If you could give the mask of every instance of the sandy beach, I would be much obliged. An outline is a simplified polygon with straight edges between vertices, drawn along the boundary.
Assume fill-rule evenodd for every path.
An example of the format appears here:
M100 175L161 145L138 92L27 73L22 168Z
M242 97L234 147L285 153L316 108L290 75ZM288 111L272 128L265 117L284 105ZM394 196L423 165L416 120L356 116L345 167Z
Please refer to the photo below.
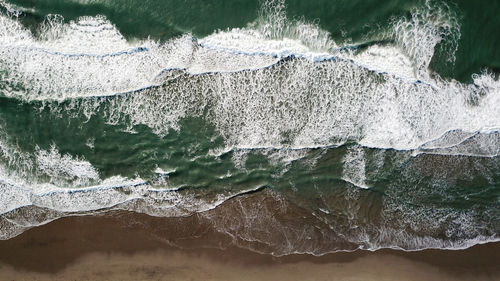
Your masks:
M308 255L293 255L282 257L276 257L256 253L243 249L228 246L223 249L203 248L215 242L206 240L211 235L204 235L188 248L172 247L169 242L147 227L128 227L122 222L138 220L169 224L173 222L163 218L155 218L144 215L126 212L121 212L110 215L100 216L70 217L57 220L46 225L32 229L12 239L0 242L0 280L500 280L500 243L491 243L477 246L464 250L429 250L413 252L405 252L396 250L362 251L334 253L319 257ZM174 229L169 238L176 234Z
M0 280L135 280L216 281L424 280L500 281L500 31L500 0L236 0L0 0Z

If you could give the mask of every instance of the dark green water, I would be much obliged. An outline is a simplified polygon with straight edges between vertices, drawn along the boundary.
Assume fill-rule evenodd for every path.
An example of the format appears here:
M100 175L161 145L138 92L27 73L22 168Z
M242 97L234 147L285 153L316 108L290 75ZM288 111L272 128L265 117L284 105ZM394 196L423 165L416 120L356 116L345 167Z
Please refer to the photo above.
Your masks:
M189 1L126 1L14 0L0 3L0 238L8 239L31 227L64 216L124 209L153 215L183 217L197 212L209 218L213 229L228 236L236 245L276 255L295 253L323 254L340 250L391 248L410 250L430 248L461 248L500 239L500 50L500 4L495 1Z

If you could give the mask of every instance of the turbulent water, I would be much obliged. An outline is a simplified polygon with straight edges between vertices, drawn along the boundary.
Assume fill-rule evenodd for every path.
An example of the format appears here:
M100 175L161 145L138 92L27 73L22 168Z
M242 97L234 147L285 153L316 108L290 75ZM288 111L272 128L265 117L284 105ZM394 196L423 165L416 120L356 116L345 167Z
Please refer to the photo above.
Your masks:
M248 1L131 1L84 0L39 1L17 0L0 2L0 239L10 239L26 230L65 216L102 214L112 210L127 210L162 217L179 217L179 225L196 215L199 225L226 236L234 245L273 255L307 253L318 255L342 250L392 248L415 250L430 248L460 248L500 240L500 82L497 74L500 65L499 4L433 1Z

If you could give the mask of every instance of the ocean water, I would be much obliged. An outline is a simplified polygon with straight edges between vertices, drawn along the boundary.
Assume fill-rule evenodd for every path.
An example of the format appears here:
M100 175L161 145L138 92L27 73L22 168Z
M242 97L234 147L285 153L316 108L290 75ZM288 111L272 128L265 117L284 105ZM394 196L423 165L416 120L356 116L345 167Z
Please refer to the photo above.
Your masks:
M162 217L199 218L200 226L225 236L234 245L277 256L298 253L320 255L337 251L389 248L416 250L431 248L455 249L500 240L500 25L499 1L359 1L239 0L235 1L123 0L0 0L0 239L10 239L31 228L66 216L97 215L118 209Z

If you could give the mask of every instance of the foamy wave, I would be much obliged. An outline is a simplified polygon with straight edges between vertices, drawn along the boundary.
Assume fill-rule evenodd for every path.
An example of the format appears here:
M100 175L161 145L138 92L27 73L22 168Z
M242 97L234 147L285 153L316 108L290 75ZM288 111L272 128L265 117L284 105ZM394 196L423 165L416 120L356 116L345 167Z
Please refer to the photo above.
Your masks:
M80 157L74 157L68 154L61 154L55 145L52 145L50 149L46 150L36 147L34 155L23 151L17 145L13 144L5 134L0 126L0 164L0 178L16 185L39 185L76 187L83 186L100 182L99 172L89 162Z
M387 38L395 40L397 45L409 56L413 63L415 75L420 79L430 79L429 74L429 66L435 52L436 46L439 44L445 45L447 58L445 59L451 63L455 62L455 53L458 48L458 41L460 38L460 26L455 11L446 4L431 0L426 0L422 6L412 9L410 18L403 17L394 19L390 30L388 31Z
M132 180L120 177L113 177L103 181L101 185L82 188L64 188L52 186L34 186L26 187L15 185L4 180L0 181L0 202L5 203L0 210L0 239L9 239L30 228L50 222L58 218L77 215L83 215L114 210L125 210L143 213L153 216L172 217L187 216L199 212L205 212L213 209L226 201L241 195L258 191L264 187L258 187L252 189L219 194L214 198L199 198L194 193L186 192L181 192L177 189L167 188L160 188L140 179ZM45 213L50 212L50 216L44 215L37 217L37 210L41 210ZM27 222L26 217L32 218ZM21 216L20 213L29 212Z
M89 117L96 114L97 108L104 106L111 124L131 120L131 125L142 124L149 126L158 134L166 134L170 128L178 129L178 120L190 116L202 116L215 125L229 147L246 148L281 147L300 148L326 146L352 141L371 147L403 149L415 149L442 136L445 132L456 130L472 133L500 127L500 117L494 113L499 104L499 81L486 73L474 77L474 84L466 85L452 80L432 79L428 65L436 44L459 32L448 11L440 18L434 17L430 7L413 11L410 19L395 20L392 35L397 45L373 45L361 50L338 48L323 31L311 24L287 21L281 2L264 4L263 11L273 10L281 20L273 24L265 20L265 11L257 23L246 28L220 31L198 41L189 35L161 44L150 41L127 43L113 25L103 17L84 17L65 25L58 16L50 16L40 29L40 35L34 36L20 26L15 19L6 15L0 16L6 24L0 37L4 87L2 94L29 100L64 100L68 98L112 96L118 93L135 92L131 95L74 103ZM422 56L418 50L430 53ZM425 62L415 62L421 56ZM415 80L424 77L426 81Z
M347 154L344 157L343 175L342 179L358 187L365 189L369 189L365 182L366 178L365 173L365 169L366 161L363 148L356 147L349 150Z

